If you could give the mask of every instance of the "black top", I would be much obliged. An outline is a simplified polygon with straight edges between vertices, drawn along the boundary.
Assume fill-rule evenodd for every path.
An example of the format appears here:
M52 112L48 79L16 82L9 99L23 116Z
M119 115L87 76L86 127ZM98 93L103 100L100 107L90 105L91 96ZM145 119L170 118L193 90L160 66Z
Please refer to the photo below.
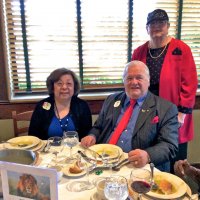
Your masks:
M158 96L159 96L159 88L160 74L164 60L165 56L166 55L169 44L169 42L166 47L163 47L154 49L150 49L150 53L149 53L149 50L147 54L147 58L146 62L150 72L150 85L149 90L154 94ZM151 54L154 57L158 57L156 58L152 58L151 56Z
M49 97L47 98L42 100L38 103L37 104L32 116L29 129L29 135L32 135L37 137L43 140L47 140L48 138L48 129L52 120L53 116L55 115L54 108L54 102L55 102L53 97ZM85 137L88 133L92 126L92 119L91 112L87 103L87 102L75 96L73 96L71 101L70 110L69 112L71 116L75 126L76 130L77 131L79 135L79 139ZM44 104L49 106L45 107Z

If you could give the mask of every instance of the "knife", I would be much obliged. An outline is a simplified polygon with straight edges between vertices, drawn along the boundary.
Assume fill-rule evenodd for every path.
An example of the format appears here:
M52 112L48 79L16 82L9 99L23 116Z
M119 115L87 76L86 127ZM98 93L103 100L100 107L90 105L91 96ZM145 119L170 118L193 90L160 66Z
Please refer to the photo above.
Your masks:
M125 159L120 162L115 166L112 167L112 170L117 171L119 171L122 166L131 162L127 159L129 158L127 158Z
M90 162L92 159L86 156L82 151L78 150L78 152L82 157L85 161Z

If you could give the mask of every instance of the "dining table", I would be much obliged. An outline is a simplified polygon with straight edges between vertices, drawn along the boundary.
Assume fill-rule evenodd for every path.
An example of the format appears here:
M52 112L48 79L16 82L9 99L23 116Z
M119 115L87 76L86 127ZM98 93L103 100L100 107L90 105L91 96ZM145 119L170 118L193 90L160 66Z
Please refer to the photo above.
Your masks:
M61 200L102 200L97 198L96 187L90 190L86 190L81 192L73 192L69 191L67 186L71 183L75 181L86 181L87 177L86 178L86 174L74 176L75 175L71 176L67 174L63 173L63 175L61 179L58 183L58 199ZM122 175L127 178L129 178L130 174L130 173L133 168L130 164L129 164L122 166L119 171L111 171L109 168L105 167L98 167L91 171L89 175L89 180L95 184L95 180L96 180L103 177L109 177L112 172L112 175ZM50 149L47 153L43 152L39 152L39 158L36 164L38 166L42 167L46 167L51 165L51 161L54 166L54 162L55 156L53 153L55 151ZM63 164L63 158L65 157L69 157L69 148L65 147L60 154L57 155L57 165L59 165L63 167L63 171L73 165L73 163L67 163L67 162ZM72 152L73 155L77 154L78 150L84 152L84 148L79 144L77 146L73 147ZM128 155L124 152L121 159L125 159ZM149 165L146 165L145 168L150 169ZM100 174L96 173L98 172L102 172Z
M48 151L44 151L44 148L39 149L37 155L37 160L35 164L36 167L44 168L48 168L56 165L62 168L63 172L57 183L58 200L103 200L98 197L96 185L93 189L91 189L78 192L69 191L68 187L71 183L75 181L79 182L87 180L86 174L76 175L71 176L70 174L64 172L73 164L66 162L66 158L70 156L70 149L65 146L61 146L59 151L57 146L56 151L60 153L55 154L55 150L52 146ZM130 178L130 174L134 167L129 163L121 167L119 171L110 170L110 169L104 166L99 166L90 172L89 176L90 180L95 185L96 180L105 177L109 177L112 175L118 175L123 176L128 179ZM72 148L73 155L76 155L79 150L84 152L84 148L79 144ZM188 188L186 194L176 200L190 200L188 193L191 194L191 189L187 186ZM156 198L154 198L144 195L142 200L152 200ZM120 159L124 159L128 157L128 153L123 153ZM148 164L143 167L144 168L150 170L150 165ZM0 150L4 148L1 143ZM155 171L159 171L159 170L155 168ZM46 141L43 142L46 144ZM198 199L198 197L195 199L194 200Z

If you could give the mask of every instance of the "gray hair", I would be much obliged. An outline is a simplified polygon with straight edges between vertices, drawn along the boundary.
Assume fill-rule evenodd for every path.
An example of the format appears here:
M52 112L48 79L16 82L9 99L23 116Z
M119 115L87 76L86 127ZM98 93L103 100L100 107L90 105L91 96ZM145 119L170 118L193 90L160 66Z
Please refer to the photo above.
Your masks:
M138 60L133 60L135 61L132 61L126 64L124 69L123 76L123 82L127 74L128 68L131 67L139 66L144 67L147 77L150 79L150 74L149 69L146 64L145 64L142 62Z

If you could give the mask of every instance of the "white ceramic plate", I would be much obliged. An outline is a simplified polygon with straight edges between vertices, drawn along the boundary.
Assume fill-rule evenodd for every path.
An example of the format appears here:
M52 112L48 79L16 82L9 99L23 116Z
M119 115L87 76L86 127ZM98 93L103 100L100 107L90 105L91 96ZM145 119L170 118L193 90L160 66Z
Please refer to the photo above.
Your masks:
M42 149L46 144L46 142L42 141L41 139L39 143L39 144L29 149L33 151L38 151Z
M105 153L110 155L112 155L110 156L114 158L115 156L115 151L113 150L118 149L119 151L120 156L119 154L120 157L123 153L123 150L118 146L110 144L97 144L92 146L91 145L90 149L96 152L101 155L105 150Z
M175 192L171 194L162 194L151 191L146 194L149 196L154 197L158 199L173 199L178 198L184 195L186 192L188 188L187 189L187 184L180 178L172 174L164 172L155 172L155 177L158 176L159 176L160 179L164 179L170 182L175 188Z
M71 166L66 166L68 167L64 167L62 170L64 175L70 177L74 178L79 177L80 177L86 174L86 171L84 170L80 173L74 174L76 173L72 173L69 171L69 167Z
M34 136L19 136L21 137L16 137L8 140L8 142L10 142L18 144L25 144L28 146L22 147L21 147L7 143L4 144L4 147L8 149L29 149L39 144L41 140L38 138Z

